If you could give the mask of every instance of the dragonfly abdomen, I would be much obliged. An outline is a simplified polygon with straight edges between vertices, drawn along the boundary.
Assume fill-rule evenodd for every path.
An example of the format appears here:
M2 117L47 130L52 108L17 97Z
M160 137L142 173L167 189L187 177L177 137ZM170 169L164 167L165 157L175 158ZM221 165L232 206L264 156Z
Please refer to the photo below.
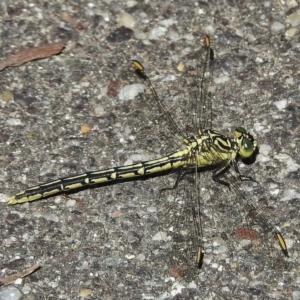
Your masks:
M52 181L23 190L8 200L8 204L15 204L33 201L76 189L97 184L99 185L115 181L116 183L120 181L142 177L149 175L163 172L181 167L187 165L187 157L189 152L188 148L181 150L173 153L167 156L157 159L126 166L116 167L108 169L88 172L81 174Z

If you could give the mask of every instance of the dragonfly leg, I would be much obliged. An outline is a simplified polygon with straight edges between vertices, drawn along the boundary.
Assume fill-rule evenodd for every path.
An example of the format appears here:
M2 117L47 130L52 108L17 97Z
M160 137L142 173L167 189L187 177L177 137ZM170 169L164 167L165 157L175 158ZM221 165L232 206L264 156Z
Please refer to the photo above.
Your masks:
M258 184L258 182L250 176L246 176L246 175L240 173L236 160L235 162L234 160L233 165L235 170L238 175L239 179L242 181L252 181Z
M178 186L180 181L181 181L188 172L181 170L179 170L178 173L176 180L173 186L171 187L160 189L160 193L164 192L168 190L172 190L177 189Z
M213 170L212 174L212 178L214 181L218 183L227 186L230 190L230 184L224 180L220 179L220 177L226 173L230 167L230 166L227 161L226 161L221 164L214 170Z

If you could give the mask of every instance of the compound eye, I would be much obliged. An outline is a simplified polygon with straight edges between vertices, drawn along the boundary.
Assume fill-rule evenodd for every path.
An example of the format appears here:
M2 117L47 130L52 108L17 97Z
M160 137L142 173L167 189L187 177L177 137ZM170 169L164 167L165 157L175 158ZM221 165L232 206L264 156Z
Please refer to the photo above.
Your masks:
M245 128L241 127L237 127L236 130L237 131L243 134L247 134L247 132Z
M244 137L242 140L240 151L240 153L243 158L247 158L251 156L253 154L254 150L254 146L252 142L248 138Z
M247 134L247 132L245 128L241 127L237 127L234 131L234 135L236 138L240 138L242 136Z

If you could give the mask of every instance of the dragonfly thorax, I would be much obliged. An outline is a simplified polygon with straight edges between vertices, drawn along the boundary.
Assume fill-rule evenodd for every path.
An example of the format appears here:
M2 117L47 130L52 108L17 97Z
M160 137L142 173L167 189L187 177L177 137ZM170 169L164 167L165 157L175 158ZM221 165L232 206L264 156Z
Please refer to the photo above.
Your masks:
M184 140L184 142L188 147L188 156L189 164L196 164L200 167L219 164L227 161L228 163L234 161L239 156L242 158L249 158L256 152L257 146L257 140L242 127L236 128L232 137L226 136L219 132L211 129L204 129L198 131L197 137L192 136Z
M210 129L204 129L198 131L197 138L191 139L187 139L183 142L187 145L188 159L188 165L192 165L196 163L200 167L208 166L212 165L216 165L226 161L229 162L235 159L239 151L239 146L235 138L226 136L214 130Z

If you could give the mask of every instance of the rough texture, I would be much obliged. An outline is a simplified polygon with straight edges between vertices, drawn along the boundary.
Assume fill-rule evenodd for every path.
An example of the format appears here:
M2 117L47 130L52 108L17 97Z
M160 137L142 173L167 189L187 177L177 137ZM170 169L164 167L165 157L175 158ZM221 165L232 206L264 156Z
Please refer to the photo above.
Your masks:
M17 1L0 5L0 57L5 58L19 49L63 40L68 42L62 54L13 68L7 68L0 73L0 91L4 101L0 101L0 147L1 187L0 254L1 278L40 263L43 267L14 285L23 295L23 299L155 299L253 299L299 299L299 230L300 226L299 153L300 112L299 101L299 15L295 1L201 1L197 2L127 1L76 1L44 2L34 1ZM216 253L209 253L199 274L193 282L171 276L167 265L169 249L165 251L166 261L153 238L165 221L156 219L155 208L160 205L168 211L165 197L160 195L159 188L171 186L173 182L169 176L81 191L68 198L59 196L23 205L7 206L5 202L11 195L27 187L52 179L146 159L152 155L151 149L159 155L165 153L164 144L155 149L144 139L132 140L131 136L139 136L137 125L147 130L149 109L146 105L143 112L131 110L135 102L118 101L118 94L126 79L125 72L131 67L126 59L139 58L143 60L159 91L178 87L175 81L158 82L174 75L180 80L181 62L188 56L196 55L205 33L211 36L216 62L215 70L216 92L213 105L214 127L228 135L236 125L252 128L262 147L255 164L241 168L243 172L256 178L264 192L259 197L259 205L274 222L280 226L290 252L289 267L285 270L268 268L257 262L241 264L234 259L238 256L238 249ZM231 209L231 193L203 175L205 236L208 250L218 243L223 245L222 232L234 215ZM80 131L86 123L91 130Z

